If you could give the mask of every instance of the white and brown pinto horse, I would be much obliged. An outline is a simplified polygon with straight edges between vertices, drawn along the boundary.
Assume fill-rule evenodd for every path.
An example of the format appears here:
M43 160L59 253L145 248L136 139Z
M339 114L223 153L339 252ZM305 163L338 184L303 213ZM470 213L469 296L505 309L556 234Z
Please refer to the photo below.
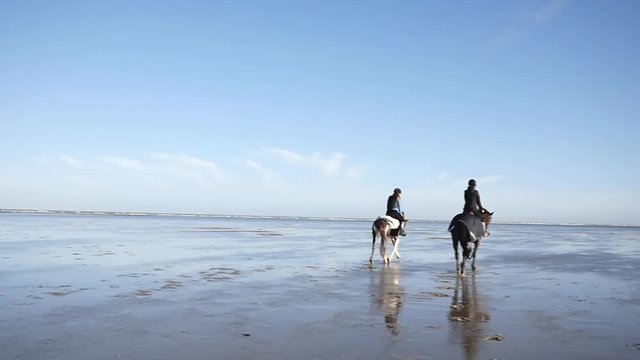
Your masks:
M380 254L383 259L383 264L389 264L391 259L395 255L397 259L401 259L398 251L399 243L399 237L398 235L400 224L399 220L386 215L377 218L372 225L372 251L368 262L372 265L375 248L376 239L379 235L381 239L380 246ZM393 246L393 249L390 255L386 256L386 249L387 241L390 241Z
M456 264L456 270L460 275L464 275L465 266L467 259L471 260L471 264L472 270L475 270L475 263L477 251L480 244L481 240L489 236L488 228L492 218L493 212L482 210L480 217L471 212L458 214L454 217L451 222L448 230L451 234ZM458 244L460 244L462 251L462 264L459 260Z

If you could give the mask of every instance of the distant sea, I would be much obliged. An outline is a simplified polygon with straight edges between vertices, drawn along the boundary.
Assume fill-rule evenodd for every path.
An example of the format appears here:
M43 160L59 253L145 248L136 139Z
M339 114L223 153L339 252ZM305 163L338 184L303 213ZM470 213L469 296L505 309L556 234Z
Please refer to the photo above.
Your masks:
M31 214L54 215L76 215L129 216L168 217L209 218L214 219L270 219L293 220L297 219L302 220L369 221L374 219L367 219L356 217L323 217L303 216L281 215L252 215L230 214L213 214L191 213L151 212L121 211L99 211L77 210L57 210L35 209L0 209L0 214ZM608 224L574 223L529 222L508 222L497 220L494 224L536 225L547 225L554 226L558 225L575 226L601 226L624 227L640 227L640 225ZM444 219L438 220L412 220L412 222L447 222L450 220Z
M369 355L343 358L416 358L410 354L433 354L434 358L471 359L482 358L634 359L640 346L637 334L640 311L640 227L622 226L512 224L496 223L490 227L491 234L479 247L476 273L469 270L465 282L456 277L448 221L410 221L400 244L401 260L383 267L377 243L370 268L372 219L338 219L291 217L1 210L0 215L0 320L0 348L6 358L22 359L41 358L89 359L116 358L124 350L134 358L174 359L190 352L194 358L342 358L346 351ZM485 314L482 322L459 322L449 318L456 307L458 289L477 314ZM256 339L255 352L266 357L238 355L250 339ZM496 333L506 335L505 344L491 344L483 338ZM346 338L361 344L335 349ZM289 350L289 357L281 357L281 348ZM307 348L321 341L313 354ZM303 345L293 347L290 338Z
M6 210L0 210L0 252L6 261L0 262L0 269L27 267L45 267L50 262L57 262L55 254L63 249L85 247L147 247L151 250L141 252L135 260L182 263L209 255L219 262L258 261L262 259L279 259L278 262L294 261L354 264L367 259L371 251L371 219L345 218L321 218L273 216L215 215L159 213L28 210ZM478 256L480 262L517 262L520 257L536 257L539 261L533 266L554 267L570 270L575 267L583 270L637 274L640 269L640 226L622 226L559 224L512 224L497 222L491 225L491 236L484 241ZM407 229L409 235L402 239L401 253L418 254L421 261L450 265L453 258L450 236L447 231L448 221L426 221L414 220L409 222ZM96 263L128 262L126 256L85 257L80 262L87 264ZM38 255L30 254L28 261L22 262L18 260L37 247Z

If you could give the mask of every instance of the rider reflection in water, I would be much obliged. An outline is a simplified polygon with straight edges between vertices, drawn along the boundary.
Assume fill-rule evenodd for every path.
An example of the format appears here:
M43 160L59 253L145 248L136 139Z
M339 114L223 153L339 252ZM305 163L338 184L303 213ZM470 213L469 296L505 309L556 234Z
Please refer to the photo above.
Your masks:
M378 284L372 272L371 285L376 286L377 295L375 298L375 305L381 310L384 317L385 326L392 335L396 336L400 334L402 327L398 321L399 316L404 303L405 293L404 289L400 283L400 269L397 267L385 267L379 272Z
M404 213L401 209L400 201L402 192L400 188L395 188L392 195L388 196L386 215L392 217L400 222L399 235L406 236L406 233L404 229L407 220L404 215Z
M471 360L476 359L478 353L483 344L482 339L486 334L488 325L486 323L491 320L488 308L487 300L481 293L481 288L476 282L475 276L470 277L457 277L455 290L451 302L449 313L449 319L452 323L450 327L450 336L453 341L460 344L464 355L464 359Z

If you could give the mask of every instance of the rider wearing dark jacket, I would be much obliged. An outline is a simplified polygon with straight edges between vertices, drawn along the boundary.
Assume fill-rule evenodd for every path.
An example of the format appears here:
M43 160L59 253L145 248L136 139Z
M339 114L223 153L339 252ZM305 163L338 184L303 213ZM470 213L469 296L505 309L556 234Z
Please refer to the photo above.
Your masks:
M468 188L464 192L464 196L465 202L463 212L472 212L479 216L481 215L481 211L485 210L482 205L480 199L479 191L475 189L476 183L475 179L470 179L468 183Z
M386 215L392 217L400 222L399 231L400 236L406 236L406 232L404 230L404 224L406 221L404 214L401 209L400 203L401 193L401 189L395 187L393 194L388 197L387 204L387 208Z

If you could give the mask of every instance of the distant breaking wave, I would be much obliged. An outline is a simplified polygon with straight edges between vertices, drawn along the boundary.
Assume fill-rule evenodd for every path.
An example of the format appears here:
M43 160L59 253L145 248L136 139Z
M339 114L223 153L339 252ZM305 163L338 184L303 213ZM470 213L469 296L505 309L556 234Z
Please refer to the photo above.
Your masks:
M323 217L303 216L288 216L266 215L232 215L210 214L149 212L105 211L67 210L18 209L0 209L0 214L5 213L37 214L48 215L70 215L93 216L126 216L149 217L171 217L212 218L222 219L226 218L231 219L262 219L285 220L327 221L369 221L372 219L366 218ZM586 227L590 226L609 227L623 227L636 228L640 225L627 225L576 223L556 223L534 222L496 222L491 223L497 225L518 225L541 226L563 226ZM448 223L450 220L421 220L418 219L410 221L420 222L441 223Z
M232 215L210 214L174 213L143 212L111 211L98 211L76 210L53 210L31 209L0 209L0 213L18 213L27 214L60 215L113 216L138 216L142 217L146 216L163 217L183 217L206 218L225 218L248 219L271 219L294 220L305 220L358 221L365 221L370 219L362 218L321 217L291 216L261 215Z

